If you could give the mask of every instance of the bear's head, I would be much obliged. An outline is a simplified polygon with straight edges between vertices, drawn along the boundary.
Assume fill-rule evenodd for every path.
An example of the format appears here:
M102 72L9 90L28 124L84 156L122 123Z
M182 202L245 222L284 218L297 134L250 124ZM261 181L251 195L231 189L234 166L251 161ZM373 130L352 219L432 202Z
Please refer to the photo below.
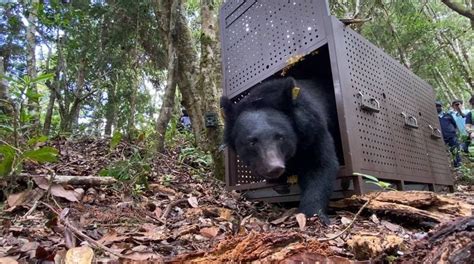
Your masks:
M286 162L295 154L298 142L298 139L289 112L291 105L291 91L288 89L294 86L294 80L288 80L282 88L280 80L279 87L275 87L275 82L270 82L260 86L251 91L250 95L237 104L233 104L227 97L221 97L221 105L225 119L225 142L253 172L259 176L269 180L275 179L281 176L285 171Z

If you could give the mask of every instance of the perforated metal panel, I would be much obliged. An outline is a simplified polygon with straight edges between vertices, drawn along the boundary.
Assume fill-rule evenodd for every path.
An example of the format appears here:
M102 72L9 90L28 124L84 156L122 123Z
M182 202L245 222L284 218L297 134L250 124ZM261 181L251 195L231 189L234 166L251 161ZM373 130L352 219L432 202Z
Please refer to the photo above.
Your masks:
M427 155L426 145L421 125L419 121L421 117L420 106L418 102L419 100L417 95L419 92L414 86L413 75L409 70L387 55L382 58L386 83L385 87L387 88L391 112L395 142L395 147L397 155L397 170L399 175L410 176L415 175L419 178L431 178L431 171L430 162ZM414 126L408 126L405 122L412 122Z
M442 138L439 121L434 103L435 98L434 93L430 85L418 77L416 75L413 79L413 84L417 97L421 116L420 117L420 125L426 145L426 152L431 168L431 174L435 179L435 184L448 185L452 185L454 180L450 177L446 177L446 175L450 175L450 169L447 165L449 162L448 157L450 156L446 154L446 147Z
M385 89L382 56L382 52L366 40L348 28L344 28L341 35L335 36L335 41L344 43L344 53L339 55L340 62L347 64L347 70L344 74L348 74L347 83L344 83L344 93L349 96L352 96L352 100L348 106L350 113L350 122L354 125L354 129L357 135L360 147L360 168L373 171L396 172L396 157L394 140L394 136L392 132L392 126L393 120L391 119L387 95Z
M367 173L396 184L401 189L408 185L415 185L433 189L433 184L451 186L452 182L443 141L440 137L438 118L435 111L433 90L429 85L357 33L343 25L337 18L329 16L326 0L273 0L232 0L226 2L221 10L221 23L223 58L224 94L237 103L246 96L249 88L282 70L290 57L309 54L325 45L323 50L330 53L328 59L316 58L317 66L330 68L332 76L344 160L339 176L345 177L336 184L336 189L346 195L369 190L360 177L351 177L354 172ZM271 199L275 191L265 192L263 188L272 189L260 178L255 176L230 150L226 155L227 169L227 186L240 190L255 190L253 198ZM308 66L313 67L315 61L309 56L295 68L303 71L305 76L319 70L304 70ZM286 194L285 199L295 199L299 193ZM344 179L355 179L349 184L350 190L345 186Z
M221 9L221 39L225 92L227 96L233 97L283 68L290 57L298 54L303 55L314 49L315 46L324 44L325 34L323 19L328 14L326 1L318 0L235 0L226 2Z

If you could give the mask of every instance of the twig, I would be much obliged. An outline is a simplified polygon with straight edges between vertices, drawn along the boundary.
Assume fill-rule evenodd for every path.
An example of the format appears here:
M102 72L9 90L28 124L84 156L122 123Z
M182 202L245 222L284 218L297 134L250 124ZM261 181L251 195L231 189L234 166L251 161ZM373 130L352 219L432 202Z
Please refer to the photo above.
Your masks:
M169 204L168 205L163 213L163 214L160 218L163 220L165 220L173 207L180 203L188 201L187 200L186 198L182 198L174 201Z
M371 20L373 18L341 18L340 21L346 25L361 23L367 22Z
M51 188L53 184L55 176L56 176L56 173L52 170L48 168L52 173L49 179L48 187L46 192L47 196L48 199L51 195Z
M339 233L331 237L327 238L319 238L318 240L319 242L323 242L332 240L336 239L342 235L350 229L353 225L358 217L367 206L377 197L382 193L380 192L378 192L372 197L361 207L352 220L346 228Z
M20 154L22 153L22 151L16 147L14 146L13 146L7 142L1 139L0 138L0 143L4 144L12 148Z
M53 212L58 215L60 221L75 234L88 242L94 246L102 250L120 258L125 258L127 257L123 255L115 252L101 244L96 241L88 236L84 234L74 226L65 219L61 219L60 214L60 213L56 211L53 207L48 204L44 202L40 202L48 208Z

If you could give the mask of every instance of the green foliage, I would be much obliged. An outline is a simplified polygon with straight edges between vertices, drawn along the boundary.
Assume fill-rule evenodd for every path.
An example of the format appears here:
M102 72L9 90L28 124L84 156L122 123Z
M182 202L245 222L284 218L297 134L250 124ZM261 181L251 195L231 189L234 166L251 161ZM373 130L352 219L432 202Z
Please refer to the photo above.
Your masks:
M194 147L185 147L187 148L182 148L180 152L179 159L180 162L184 162L192 165L195 167L199 168L206 167L210 167L212 164L212 158L210 154L204 152L198 148Z
M353 173L353 175L357 176L361 176L365 178L366 179L366 183L372 184L377 186L384 190L392 190L396 191L396 189L392 188L390 183L382 181L381 181L377 178L371 175L360 173Z
M1 145L0 148L0 153L3 158L1 162L0 163L0 177L4 177L10 174L13 169L14 165L15 154L15 150L13 147L6 145Z
M361 4L366 16L373 19L361 26L361 33L372 42L401 62L404 55L406 62L412 71L435 87L438 98L448 103L455 98L469 98L472 91L472 65L472 50L474 35L474 31L470 29L469 20L452 11L439 1L372 1L362 0ZM336 0L332 2L340 2Z
M58 150L52 147L41 147L41 148L33 150L31 150L23 152L23 157L27 159L33 160L41 163L46 162L53 162L57 160Z
M113 135L110 142L110 149L111 151L115 149L118 145L122 139L122 133L119 132L119 131L115 131Z
M25 161L29 160L38 162L42 163L49 162L56 162L58 157L58 150L52 147L47 146L36 148L32 145L25 145L23 149L19 149L7 144L2 144L4 145L0 145L0 157L3 157L0 161L0 177L4 177L16 174L21 171L22 166ZM37 142L44 141L44 137L41 137L30 139L30 142Z
M178 129L179 117L175 115L173 115L168 124L168 126L165 133L165 143L170 146L175 139L175 138L178 132Z
M134 186L137 184L148 186L147 178L151 171L150 160L142 155L138 149L135 149L131 157L127 160L123 160L115 162L111 164L106 168L100 171L98 175L105 176L111 176L117 179L117 180L127 182Z
M29 112L26 103L30 100L38 100L42 97L40 93L34 92L32 88L35 85L40 89L45 87L44 83L54 77L54 74L39 74L36 78L32 79L27 75L20 78L16 77L11 77L4 75L0 77L7 81L9 85L12 98L12 102L16 109L16 116L4 117L7 122L0 128L4 131L15 132L13 128L13 123L16 119L18 122L18 127L16 132L21 133L19 134L28 133L31 125L30 121L34 114Z
M170 174L166 174L164 175L159 178L160 184L164 185L165 186L170 186L173 180L174 180L174 176Z

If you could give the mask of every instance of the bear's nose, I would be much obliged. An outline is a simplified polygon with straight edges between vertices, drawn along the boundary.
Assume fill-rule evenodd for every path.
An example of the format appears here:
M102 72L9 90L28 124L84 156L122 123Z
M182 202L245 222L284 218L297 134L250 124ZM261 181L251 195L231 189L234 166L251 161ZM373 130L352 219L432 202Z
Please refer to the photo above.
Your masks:
M278 164L273 166L268 169L267 173L266 173L269 178L277 178L283 174L285 170L285 166L281 164Z

